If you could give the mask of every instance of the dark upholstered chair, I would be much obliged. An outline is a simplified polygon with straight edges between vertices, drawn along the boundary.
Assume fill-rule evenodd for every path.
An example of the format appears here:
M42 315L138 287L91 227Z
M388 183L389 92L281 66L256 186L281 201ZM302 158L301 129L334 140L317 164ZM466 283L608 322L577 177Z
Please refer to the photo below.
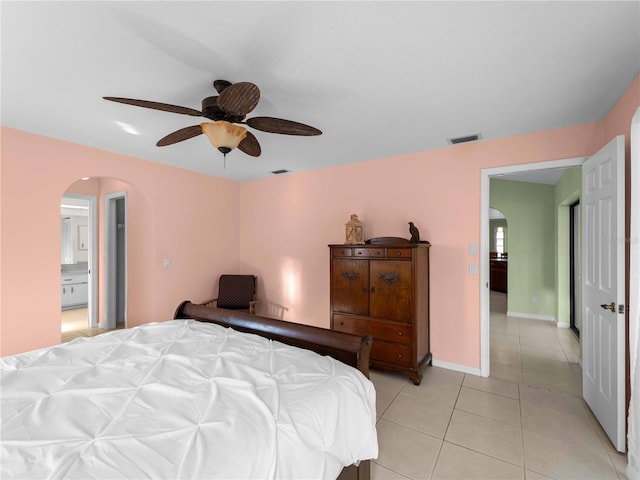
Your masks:
M244 311L255 315L255 303L256 285L257 277L253 275L237 275L225 274L220 276L218 294L217 298L203 303L203 305L214 306L218 308Z

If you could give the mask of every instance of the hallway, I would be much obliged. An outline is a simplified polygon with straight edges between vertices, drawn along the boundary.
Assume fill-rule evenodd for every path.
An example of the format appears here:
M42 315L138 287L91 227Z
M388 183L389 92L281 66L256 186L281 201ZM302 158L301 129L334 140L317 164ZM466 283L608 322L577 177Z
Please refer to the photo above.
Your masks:
M491 291L491 330L490 334L491 344L491 377L499 378L533 386L543 386L576 396L582 396L582 371L579 362L581 352L579 343L574 333L569 329L556 327L553 322L507 316L507 295Z

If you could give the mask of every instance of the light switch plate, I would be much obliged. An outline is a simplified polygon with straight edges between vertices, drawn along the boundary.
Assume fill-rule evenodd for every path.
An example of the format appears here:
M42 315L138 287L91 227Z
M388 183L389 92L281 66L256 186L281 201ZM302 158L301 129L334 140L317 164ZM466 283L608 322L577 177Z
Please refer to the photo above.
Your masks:
M477 275L478 273L478 267L476 263L470 263L469 266L469 273L472 275Z
M470 243L469 246L469 254L472 255L477 255L478 253L478 245L475 243Z

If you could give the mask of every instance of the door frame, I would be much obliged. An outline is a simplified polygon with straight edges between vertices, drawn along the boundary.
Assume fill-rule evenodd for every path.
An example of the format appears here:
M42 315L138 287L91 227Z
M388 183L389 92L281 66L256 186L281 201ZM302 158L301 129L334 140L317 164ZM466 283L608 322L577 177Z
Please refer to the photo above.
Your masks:
M116 231L115 222L116 210L114 201L120 199L124 199L124 206L125 226L128 222L128 206L127 191L120 191L104 195L104 255L105 259L104 268L104 322L100 324L100 328L116 328L116 323L115 316L117 295L116 274L115 262L116 260ZM124 321L126 329L128 323L127 314L127 278L128 264L127 251L128 251L126 230L125 229L124 250L124 266L125 270L124 281ZM113 323L110 319L114 319Z
M61 200L65 198L71 198L84 200L88 201L89 216L88 221L89 225L88 256L88 326L91 328L98 326L98 314L97 316L98 300L97 263L98 252L97 239L97 227L98 223L97 214L97 197L93 195L70 193L65 192L62 196Z
M576 294L576 289L581 292L581 274L576 274L576 266L579 270L581 259L581 221L580 214L582 206L581 200L577 200L569 206L569 234L570 243L569 248L570 286L569 291L570 295L569 308L570 314L569 327L579 339L580 338L581 322L579 305L581 301L581 293ZM576 240L576 226L578 230L578 237ZM582 360L580 356L580 364L582 364Z
M489 280L489 235L490 181L491 177L497 177L507 174L556 168L565 168L582 165L587 157L575 157L571 158L539 162L482 169L481 174L480 225L480 305L480 337L481 342L480 349L481 356L480 375L487 378L490 374L490 304L489 299L490 295Z

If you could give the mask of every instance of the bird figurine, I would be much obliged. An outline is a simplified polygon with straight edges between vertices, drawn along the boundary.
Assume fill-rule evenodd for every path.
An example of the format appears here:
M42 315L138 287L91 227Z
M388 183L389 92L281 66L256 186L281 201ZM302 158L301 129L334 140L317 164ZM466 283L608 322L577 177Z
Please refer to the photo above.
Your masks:
M409 222L409 231L411 235L410 243L419 243L420 241L420 234L418 229L414 224L413 222Z

